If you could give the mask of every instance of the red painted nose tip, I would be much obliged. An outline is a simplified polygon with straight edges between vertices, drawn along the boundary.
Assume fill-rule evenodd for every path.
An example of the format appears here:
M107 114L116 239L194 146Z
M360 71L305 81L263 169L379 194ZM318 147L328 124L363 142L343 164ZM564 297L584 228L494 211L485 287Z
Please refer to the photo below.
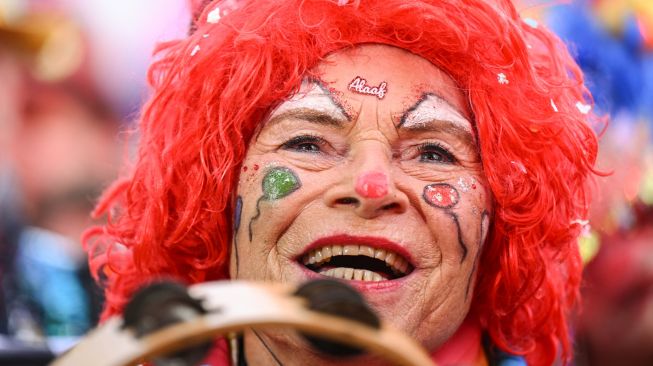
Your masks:
M355 189L357 193L361 196L365 198L380 198L385 196L388 192L388 180L385 174L377 172L373 172L364 174L358 178Z

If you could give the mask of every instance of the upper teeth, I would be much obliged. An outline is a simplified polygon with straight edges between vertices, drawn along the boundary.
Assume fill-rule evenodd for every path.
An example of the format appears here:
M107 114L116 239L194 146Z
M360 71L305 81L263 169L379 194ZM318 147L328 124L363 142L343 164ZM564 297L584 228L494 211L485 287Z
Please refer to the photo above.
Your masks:
M330 261L332 257L343 255L352 256L356 256L360 255L378 259L387 262L385 263L397 273L405 274L409 267L409 263L402 257L394 252L381 249L377 249L364 245L329 245L311 251L301 259L305 265L321 264Z

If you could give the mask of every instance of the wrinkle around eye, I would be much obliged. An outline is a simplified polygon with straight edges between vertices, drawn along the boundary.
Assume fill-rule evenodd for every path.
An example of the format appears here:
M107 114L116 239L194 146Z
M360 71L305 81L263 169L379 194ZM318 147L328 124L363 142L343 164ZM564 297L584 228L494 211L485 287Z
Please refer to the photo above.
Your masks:
M430 165L420 164L422 165L414 164L406 164L402 161L400 168L406 174L414 178L427 182L435 183L447 181L452 179L466 169L459 166L447 165L441 165L437 166L434 164Z
M316 154L304 153L307 158L302 158L296 155L298 154L293 155L282 153L278 155L282 155L284 160L290 165L297 168L304 170L317 172L318 171L323 171L331 169L338 166L341 159L324 159L314 158L320 154ZM309 158L313 157L313 159Z

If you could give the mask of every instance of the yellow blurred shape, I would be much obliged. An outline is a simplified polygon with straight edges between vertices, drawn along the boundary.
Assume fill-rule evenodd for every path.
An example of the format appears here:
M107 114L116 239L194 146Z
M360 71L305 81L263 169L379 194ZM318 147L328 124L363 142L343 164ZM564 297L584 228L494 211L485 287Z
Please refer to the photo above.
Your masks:
M587 234L580 235L578 239L579 248L583 265L587 265L596 255L600 248L600 238L597 232L591 229Z
M75 72L82 62L84 47L81 32L73 23L62 17L52 14L31 14L21 18L14 22L0 23L0 47L5 48L21 57L29 66L37 79L45 81L55 81L65 78Z

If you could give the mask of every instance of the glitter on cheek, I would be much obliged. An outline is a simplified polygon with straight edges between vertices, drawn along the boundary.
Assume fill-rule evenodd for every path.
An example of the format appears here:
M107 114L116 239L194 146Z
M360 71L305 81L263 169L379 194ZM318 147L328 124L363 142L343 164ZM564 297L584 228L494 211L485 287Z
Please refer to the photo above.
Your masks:
M300 186L299 180L293 171L287 168L277 167L269 171L263 178L263 195L264 199L272 201L285 197L299 188Z
M452 208L458 203L459 199L459 194L457 190L452 186L448 184L444 183L439 183L435 184L431 184L424 187L423 197L427 203L435 207L442 208Z
M253 169L256 171L260 170L259 169L259 165L258 164L254 164Z
M388 192L388 180L386 175L382 173L378 172L371 172L361 175L357 180L355 188L356 192L360 195L365 198L377 198L384 197Z
M243 166L242 170L244 171L242 172L247 172L248 168L247 166Z
M466 178L460 177L457 182L458 187L460 188L462 192L467 193L470 189L471 188L476 189L475 181L474 178L469 178L468 180L464 179Z

